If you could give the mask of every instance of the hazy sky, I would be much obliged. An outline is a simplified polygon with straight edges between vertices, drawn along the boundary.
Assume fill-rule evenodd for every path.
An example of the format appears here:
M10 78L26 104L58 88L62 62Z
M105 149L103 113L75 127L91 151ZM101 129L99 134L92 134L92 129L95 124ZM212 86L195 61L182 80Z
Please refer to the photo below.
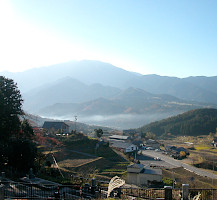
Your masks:
M182 77L202 75L211 76L217 75L217 0L160 0L0 0L0 71L6 70L13 71L22 71L29 68L49 65L74 60L80 60L85 59L98 60L110 63L127 70L139 72L143 74L155 74Z

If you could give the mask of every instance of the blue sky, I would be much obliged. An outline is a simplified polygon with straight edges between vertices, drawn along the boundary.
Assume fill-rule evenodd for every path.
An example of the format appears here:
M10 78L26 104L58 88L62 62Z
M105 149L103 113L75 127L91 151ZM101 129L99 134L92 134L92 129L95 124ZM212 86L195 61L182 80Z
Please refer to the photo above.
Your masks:
M0 23L1 27L0 38L0 71L6 70L13 71L22 71L30 68L44 66L74 60L90 59L107 62L130 71L135 71L144 74L155 74L182 77L203 75L208 76L217 76L217 0L212 0L203 1L197 0L173 0L169 1L165 0L58 0L0 0Z

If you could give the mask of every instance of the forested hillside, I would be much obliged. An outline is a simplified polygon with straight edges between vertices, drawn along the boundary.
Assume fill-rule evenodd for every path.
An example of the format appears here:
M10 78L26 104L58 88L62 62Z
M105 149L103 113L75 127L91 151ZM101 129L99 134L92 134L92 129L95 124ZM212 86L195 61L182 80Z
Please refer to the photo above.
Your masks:
M170 133L174 135L189 135L193 136L209 134L211 132L216 132L217 122L217 109L199 109L195 110L189 111L179 115L155 122L151 123L140 128L138 130L143 133L150 132L160 136L165 134Z

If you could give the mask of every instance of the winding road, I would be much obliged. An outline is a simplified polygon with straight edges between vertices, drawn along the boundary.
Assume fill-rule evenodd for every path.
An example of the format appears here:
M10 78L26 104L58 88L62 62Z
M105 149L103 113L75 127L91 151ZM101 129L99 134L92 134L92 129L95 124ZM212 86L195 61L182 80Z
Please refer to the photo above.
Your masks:
M161 158L161 160L175 167L182 167L187 170L196 174L204 177L208 177L212 179L217 179L217 175L213 173L209 172L199 168L197 168L188 164L181 162L183 161L177 160L175 159L165 155L160 152L157 152L153 150L143 150L142 153L143 155L151 157L157 157Z

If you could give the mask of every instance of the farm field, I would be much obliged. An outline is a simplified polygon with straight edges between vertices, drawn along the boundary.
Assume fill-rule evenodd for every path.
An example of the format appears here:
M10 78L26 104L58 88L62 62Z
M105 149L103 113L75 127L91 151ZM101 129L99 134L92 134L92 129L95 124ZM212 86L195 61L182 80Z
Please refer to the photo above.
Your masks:
M106 144L101 145L96 149L95 147L98 141L99 140L93 139L85 139L78 141L72 141L68 140L63 142L63 146L59 148L52 149L52 151L44 151L50 163L53 163L53 157L54 157L58 166L53 164L50 166L55 168L55 169L59 168L64 175L64 177L68 177L69 180L73 176L78 176L82 177L87 178L95 177L100 180L109 181L111 177L118 175L119 177L126 176L126 169L129 164L125 159L114 151ZM59 176L58 172L56 176Z

